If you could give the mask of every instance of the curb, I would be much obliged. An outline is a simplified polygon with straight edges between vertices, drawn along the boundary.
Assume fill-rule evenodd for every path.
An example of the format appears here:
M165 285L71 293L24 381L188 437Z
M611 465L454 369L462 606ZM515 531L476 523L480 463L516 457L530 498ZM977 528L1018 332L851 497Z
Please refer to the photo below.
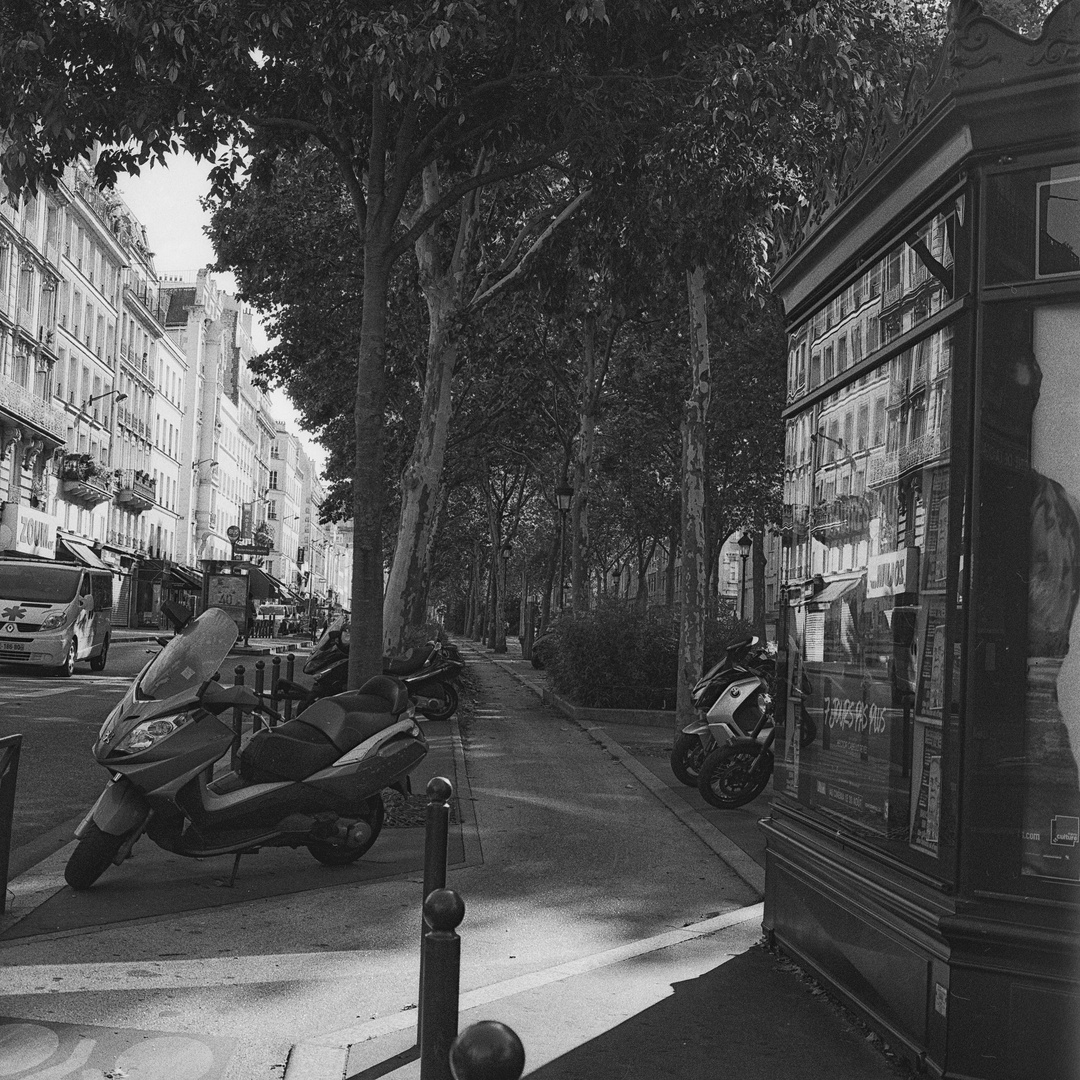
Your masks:
M539 697L542 703L551 705L580 727L591 739L619 760L622 765L729 866L732 871L762 898L765 891L765 871L721 830L688 804L631 755L606 729L606 725L587 721L575 715L576 707L564 707L563 699L516 670L509 664L475 650L477 655L493 663ZM643 726L639 719L625 726ZM579 710L593 714L602 710ZM619 721L611 719L606 723L618 725Z

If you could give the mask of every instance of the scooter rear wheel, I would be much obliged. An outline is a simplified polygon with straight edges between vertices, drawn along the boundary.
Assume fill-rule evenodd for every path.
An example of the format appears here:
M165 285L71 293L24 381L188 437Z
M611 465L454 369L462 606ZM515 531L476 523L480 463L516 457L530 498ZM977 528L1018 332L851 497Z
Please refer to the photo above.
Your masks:
M710 805L723 809L735 808L749 803L765 789L772 774L773 755L768 751L756 769L752 768L758 752L739 748L728 745L714 750L704 759L698 779L698 791Z
M421 688L418 694L440 702L439 707L429 707L419 710L428 720L441 721L448 720L454 713L458 707L459 701L457 690L451 683L434 682L428 687Z
M338 866L347 865L359 859L372 847L379 835L383 826L385 810L381 794L376 794L367 800L357 817L367 823L371 829L369 837L360 844L350 845L343 842L334 842L329 840L315 841L307 845L308 850L317 861L328 866Z
M69 858L64 871L65 880L73 889L82 891L90 888L113 861L128 835L118 836L103 832L92 821Z
M675 738L670 757L670 762L673 773L680 782L689 787L696 787L705 756L705 750L701 738L696 735L690 735L680 732Z

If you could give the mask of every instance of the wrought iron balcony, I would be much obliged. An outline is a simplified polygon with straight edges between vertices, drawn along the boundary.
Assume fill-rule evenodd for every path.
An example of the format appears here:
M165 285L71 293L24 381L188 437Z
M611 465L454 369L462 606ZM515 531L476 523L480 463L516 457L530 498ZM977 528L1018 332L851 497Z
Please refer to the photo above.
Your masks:
M114 477L87 455L68 455L64 460L60 468L61 492L65 499L91 506L110 500L115 492Z
M0 407L18 420L24 421L51 436L62 444L65 439L65 422L62 414L47 401L39 398L15 380L6 375L0 375Z
M156 481L146 473L138 470L126 470L118 474L119 488L116 498L117 503L128 509L140 512L153 507L156 501Z

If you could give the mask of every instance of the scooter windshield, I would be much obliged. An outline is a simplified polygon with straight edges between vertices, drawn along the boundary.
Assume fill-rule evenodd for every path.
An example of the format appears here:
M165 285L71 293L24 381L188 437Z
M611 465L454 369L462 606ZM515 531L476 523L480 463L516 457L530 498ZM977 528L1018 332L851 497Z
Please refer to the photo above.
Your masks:
M179 632L148 666L138 682L136 692L140 699L163 700L184 692L193 690L212 677L219 669L238 637L237 625L233 619L220 608L208 608Z

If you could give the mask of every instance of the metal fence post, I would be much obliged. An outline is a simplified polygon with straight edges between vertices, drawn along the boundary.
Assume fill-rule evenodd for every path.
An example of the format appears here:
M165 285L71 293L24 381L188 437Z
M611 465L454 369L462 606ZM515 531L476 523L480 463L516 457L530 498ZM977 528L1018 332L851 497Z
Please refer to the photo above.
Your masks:
M428 926L422 947L422 955L426 956L426 975L423 986L423 995L419 1003L423 1032L420 1048L420 1080L452 1080L449 1062L449 1051L457 1033L460 965L460 939L456 931L464 916L465 906L460 896L451 889L436 889L424 901L424 917Z
M255 662L254 685L253 689L255 694L261 697L264 691L265 671L265 663L262 659ZM259 731L263 726L263 714L256 712L253 715L253 733Z
M233 709L233 736L230 751L230 769L235 770L240 749L243 727L243 710L238 706ZM243 686L245 682L245 667L237 666L234 671L234 685Z
M279 701L279 683L281 675L281 659L280 655L274 655L271 660L271 678L270 685L271 705L276 711L280 712Z
M449 1062L453 1080L519 1080L525 1068L525 1051L520 1039L510 1027L497 1021L482 1021L472 1025L454 1040L450 1048Z
M0 915L5 913L13 821L16 782L23 734L13 734L0 739L0 883L2 887L0 894Z
M286 658L286 673L285 678L291 683L294 677L295 654L289 652ZM284 718L287 722L293 718L293 699L290 694L286 701Z
M428 800L425 823L425 848L422 902L434 891L445 888L449 816L449 801L453 793L452 783L444 777L435 777L428 781L426 789ZM426 933L425 922L422 916L420 966L418 1000L422 1002L424 995L425 963L424 937ZM423 1037L423 1011L419 1010L417 1021L417 1044L421 1045Z

